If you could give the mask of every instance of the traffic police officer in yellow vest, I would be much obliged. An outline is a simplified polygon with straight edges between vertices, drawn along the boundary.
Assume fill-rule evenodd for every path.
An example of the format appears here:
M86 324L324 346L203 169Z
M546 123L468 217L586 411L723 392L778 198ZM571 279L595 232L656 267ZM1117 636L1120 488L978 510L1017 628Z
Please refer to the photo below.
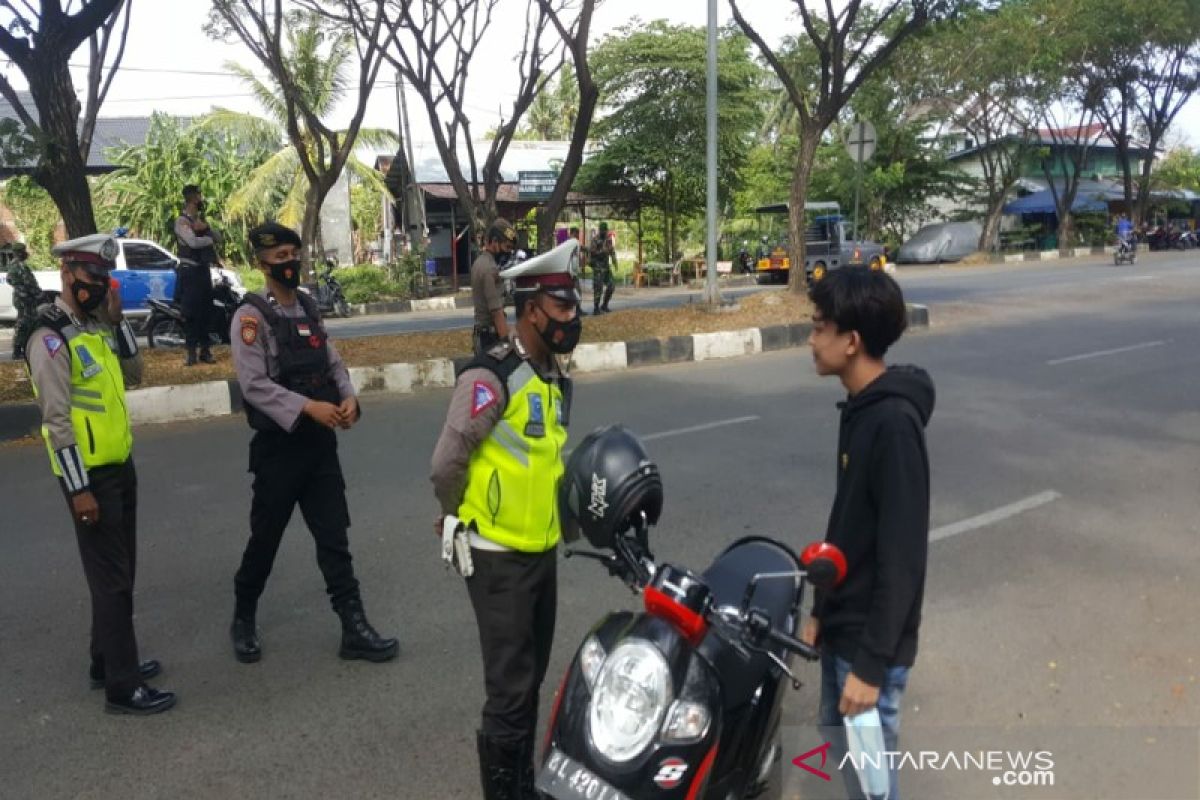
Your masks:
M119 245L110 235L96 234L59 243L51 252L61 259L62 292L53 304L43 307L26 349L27 362L43 421L41 431L74 522L79 550L92 601L90 684L106 690L107 712L142 715L162 712L176 704L175 694L146 686L145 680L159 673L162 665L152 660L140 662L133 624L133 602L136 556L137 479L132 456L132 437L124 385L140 383L142 365L134 335L123 315L118 290L109 283Z
M570 239L553 250L503 271L500 277L512 282L517 316L515 332L474 359L459 373L446 420L433 456L431 480L443 515L435 524L438 534L455 539L464 552L454 562L464 577L477 620L485 675L486 697L477 743L485 799L534 798L532 762L539 690L549 662L556 615L556 546L561 535L556 499L571 403L571 383L559 368L557 357L572 352L581 334L576 283L579 243Z

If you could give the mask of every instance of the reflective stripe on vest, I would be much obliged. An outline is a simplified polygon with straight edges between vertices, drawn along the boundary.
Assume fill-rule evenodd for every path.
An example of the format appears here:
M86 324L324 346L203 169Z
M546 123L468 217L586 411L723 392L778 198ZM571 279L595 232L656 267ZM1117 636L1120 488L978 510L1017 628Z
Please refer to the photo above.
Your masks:
M555 547L560 537L560 523L557 510L557 485L563 472L562 449L567 439L567 431L561 421L563 397L559 385L541 378L527 362L523 362L507 379L508 401L503 415L491 433L472 454L468 466L466 491L457 516L466 522L474 521L481 536L505 547L524 552L545 552Z
M132 435L125 399L124 380L113 334L109 331L86 332L73 325L65 325L61 331L70 353L71 384L70 415L77 445L86 469L107 465L124 463L129 458L132 448ZM48 429L43 424L42 433L48 449L54 474L61 476L61 468L54 454Z

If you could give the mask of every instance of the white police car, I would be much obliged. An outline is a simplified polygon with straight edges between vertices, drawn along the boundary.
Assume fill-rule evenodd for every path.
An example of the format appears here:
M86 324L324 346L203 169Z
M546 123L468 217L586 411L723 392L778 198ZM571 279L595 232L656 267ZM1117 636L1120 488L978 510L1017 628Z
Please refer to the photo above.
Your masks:
M117 238L119 249L112 275L119 283L124 314L136 320L148 316L150 311L148 300L152 298L170 301L173 295L179 259L156 243L148 240ZM16 313L12 303L12 292L4 273L0 271L0 321L15 321ZM51 271L36 271L34 275L43 291L53 294L59 293L62 289L60 272L56 269ZM237 290L243 288L239 276L231 270L212 268L214 282L224 275Z

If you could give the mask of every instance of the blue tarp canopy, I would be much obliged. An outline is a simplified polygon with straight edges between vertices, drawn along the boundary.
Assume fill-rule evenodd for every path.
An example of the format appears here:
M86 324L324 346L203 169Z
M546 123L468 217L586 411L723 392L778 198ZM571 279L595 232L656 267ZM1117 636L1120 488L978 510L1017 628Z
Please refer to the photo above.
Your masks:
M1084 180L1080 182L1072 208L1072 213L1104 212L1108 210L1107 202L1123 200L1123 191L1116 185L1103 182ZM1051 189L1047 188L1027 195L1005 205L1003 212L1007 214L1053 214L1057 212L1054 195Z

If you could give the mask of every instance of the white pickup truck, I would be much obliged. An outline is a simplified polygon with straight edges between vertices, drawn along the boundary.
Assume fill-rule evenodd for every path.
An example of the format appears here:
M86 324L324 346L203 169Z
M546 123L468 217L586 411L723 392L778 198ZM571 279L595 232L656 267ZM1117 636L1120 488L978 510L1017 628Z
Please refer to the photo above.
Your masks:
M119 250L112 276L119 282L124 313L135 320L149 315L148 299L153 298L170 301L173 295L179 258L154 242L146 240L118 238ZM5 273L0 270L0 321L15 321L16 313L12 303L12 291ZM58 270L36 271L34 275L43 291L51 295L61 292L61 276ZM226 276L235 288L243 288L239 276L231 270L212 268L214 282L222 276Z

